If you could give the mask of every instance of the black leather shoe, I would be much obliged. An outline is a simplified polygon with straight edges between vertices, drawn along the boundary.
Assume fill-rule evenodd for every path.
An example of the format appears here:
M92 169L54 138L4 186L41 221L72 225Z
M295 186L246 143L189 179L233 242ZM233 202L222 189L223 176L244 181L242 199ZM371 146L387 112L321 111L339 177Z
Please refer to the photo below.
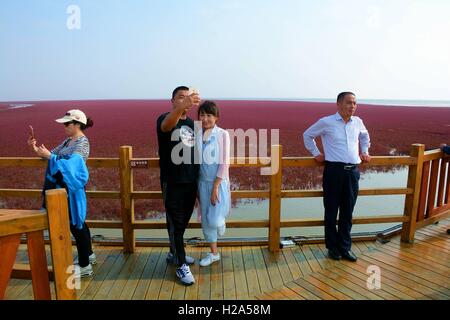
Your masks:
M345 251L341 252L342 258L349 261L354 262L358 261L357 260L357 258L355 254L350 250L349 251Z
M340 260L342 257L340 253L336 250L328 250L328 255L331 259L336 260Z

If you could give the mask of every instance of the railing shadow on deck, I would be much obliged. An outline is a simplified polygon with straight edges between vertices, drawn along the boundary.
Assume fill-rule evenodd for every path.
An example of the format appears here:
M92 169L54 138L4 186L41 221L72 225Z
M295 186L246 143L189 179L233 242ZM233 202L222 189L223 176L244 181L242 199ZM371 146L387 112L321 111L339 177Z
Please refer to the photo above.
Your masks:
M361 166L408 166L407 188L376 188L359 190L359 196L394 195L405 195L404 212L396 215L385 215L365 217L354 217L353 224L401 223L402 242L413 242L416 229L450 216L449 193L450 172L448 165L450 157L444 155L439 149L426 151L424 144L413 144L409 156L373 156L371 162ZM266 167L271 170L269 190L232 190L232 198L237 199L244 198L269 199L268 219L240 221L227 220L227 228L268 228L267 243L271 252L280 251L280 228L323 226L323 219L281 219L281 198L302 198L323 197L323 190L282 190L282 176L283 168L294 167L301 168L322 166L311 157L282 157L282 145L272 145L271 150L271 157L236 157L231 159L231 167L246 167L261 168ZM119 158L88 158L87 165L91 168L116 168L120 170L120 191L87 191L88 198L101 199L121 199L121 221L107 221L87 220L90 228L103 228L122 229L124 251L128 253L134 252L136 244L135 230L144 229L166 229L166 222L135 221L134 212L134 199L162 199L162 191L135 191L133 185L133 170L159 168L159 158L132 158L132 146L120 146ZM0 159L0 167L46 167L46 161L38 158L4 158ZM42 190L28 189L0 189L0 197L20 197L39 198ZM201 228L201 224L197 222L190 222L188 228ZM251 245L253 241L247 241L244 245ZM244 243L236 241L237 246ZM254 244L263 244L255 241ZM232 241L226 244L233 245Z

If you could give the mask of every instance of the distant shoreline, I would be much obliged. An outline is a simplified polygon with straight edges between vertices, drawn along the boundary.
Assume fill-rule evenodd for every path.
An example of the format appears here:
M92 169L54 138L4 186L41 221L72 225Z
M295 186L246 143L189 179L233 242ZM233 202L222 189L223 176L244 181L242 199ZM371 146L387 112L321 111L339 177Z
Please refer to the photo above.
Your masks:
M450 108L450 101L442 100L405 100L361 99L358 100L358 104L363 105L383 106L392 107L421 107L444 108ZM70 99L66 100L31 100L9 101L0 101L0 108L6 109L21 108L15 105L25 105L30 104L30 106L41 103L81 102L117 101L115 102L124 101L169 101L169 99ZM310 98L234 98L211 98L207 97L203 100L230 101L243 101L266 102L303 102L334 104L336 100L332 99Z

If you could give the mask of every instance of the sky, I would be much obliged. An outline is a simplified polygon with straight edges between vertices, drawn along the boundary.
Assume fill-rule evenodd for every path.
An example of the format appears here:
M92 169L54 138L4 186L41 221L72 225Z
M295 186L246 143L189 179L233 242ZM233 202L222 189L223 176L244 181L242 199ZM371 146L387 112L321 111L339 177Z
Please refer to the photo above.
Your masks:
M204 98L244 98L267 99L333 98L341 91L353 90L362 99L450 100L450 0L169 0L1 0L0 5L0 101L68 100L81 99L167 99L176 85L196 86Z

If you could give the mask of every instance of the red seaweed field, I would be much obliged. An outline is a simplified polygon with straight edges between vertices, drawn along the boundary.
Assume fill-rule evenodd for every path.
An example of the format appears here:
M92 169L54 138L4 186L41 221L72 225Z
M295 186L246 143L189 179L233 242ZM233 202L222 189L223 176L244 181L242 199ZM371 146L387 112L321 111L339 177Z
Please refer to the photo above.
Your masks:
M90 157L118 157L119 147L123 145L133 146L133 157L157 157L156 120L159 115L171 109L170 100L94 100L83 101L0 102L0 157L34 157L26 143L28 132L28 125L33 125L39 144L43 143L49 150L59 144L65 138L63 126L53 121L71 109L82 109L94 122L94 126L86 131L91 145ZM450 108L384 106L380 105L359 105L355 115L362 118L370 134L372 145L370 151L371 155L391 155L408 154L413 143L424 143L427 149L438 148L441 143L450 143ZM337 112L334 103L271 101L223 100L217 101L221 115L219 126L228 129L279 129L284 156L309 156L303 145L302 132L321 117ZM1 168L0 181L0 188L25 188L40 189L43 182L43 170L30 168ZM321 174L320 169L284 169L283 188L288 189L312 188L320 186ZM230 174L233 189L268 189L268 178L260 176L258 170L240 168L231 170ZM88 190L119 190L118 170L110 169L91 169ZM119 214L120 204L118 200L89 200L89 219L110 219L117 218ZM135 190L159 190L159 170L141 170L135 172ZM157 216L162 209L162 201L138 200L136 204L136 219L142 219ZM38 208L40 203L39 199L0 198L0 208ZM189 116L196 120L196 110L191 110Z

